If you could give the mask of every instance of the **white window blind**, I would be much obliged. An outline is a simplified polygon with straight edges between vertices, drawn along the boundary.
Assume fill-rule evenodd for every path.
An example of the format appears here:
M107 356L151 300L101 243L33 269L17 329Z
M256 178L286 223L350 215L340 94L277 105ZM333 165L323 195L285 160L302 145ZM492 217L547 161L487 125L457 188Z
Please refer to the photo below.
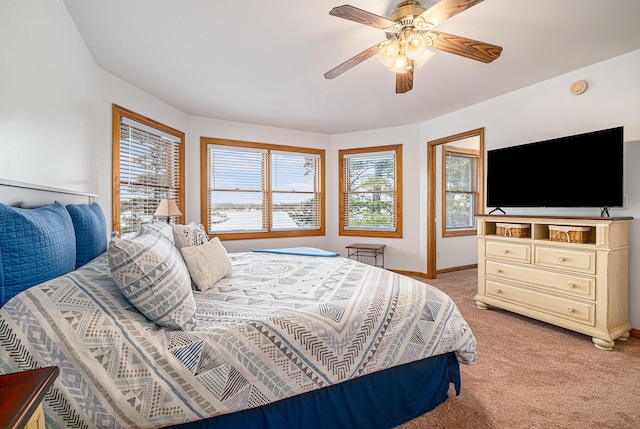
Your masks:
M312 153L279 151L263 148L207 144L208 173L208 233L214 234L255 233L275 231L300 231L320 228L322 204L321 197L321 156Z
M320 155L288 152L271 151L271 209L272 213L271 222L272 230L320 229L320 224Z
M375 152L348 154L343 157L344 184L344 229L349 230L363 229L378 231L396 231L396 196L396 151L386 151L384 152Z
M180 139L129 119L122 118L120 129L120 213L121 236L137 231L138 224L153 220L153 215L156 210L161 199L174 199L180 207Z
M208 145L209 185L208 200L208 217L209 233L214 234L224 233L259 232L267 230L265 185L267 180L266 169L267 150L214 145Z

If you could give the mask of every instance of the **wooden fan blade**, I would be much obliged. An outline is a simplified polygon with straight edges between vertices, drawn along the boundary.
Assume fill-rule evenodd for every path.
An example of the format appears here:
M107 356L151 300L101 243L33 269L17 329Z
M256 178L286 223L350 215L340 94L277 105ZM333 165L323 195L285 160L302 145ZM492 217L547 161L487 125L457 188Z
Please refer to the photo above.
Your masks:
M355 66L363 62L371 57L375 55L378 49L378 44L376 44L339 65L333 69L328 72L324 74L325 79L332 79L340 75Z
M331 15L380 29L384 29L393 26L395 22L383 17L361 9L348 5L344 5L342 6L335 7L328 13Z
M436 37L431 47L442 51L458 55L485 63L489 63L498 58L501 53L503 48L499 46L486 43L471 39L445 33L432 31L431 33Z
M441 0L433 6L420 15L426 21L433 24L434 26L439 24L477 4L484 0Z
M396 73L396 93L398 94L405 93L409 91L413 88L413 82L415 63L413 60L410 60L410 67L406 73Z

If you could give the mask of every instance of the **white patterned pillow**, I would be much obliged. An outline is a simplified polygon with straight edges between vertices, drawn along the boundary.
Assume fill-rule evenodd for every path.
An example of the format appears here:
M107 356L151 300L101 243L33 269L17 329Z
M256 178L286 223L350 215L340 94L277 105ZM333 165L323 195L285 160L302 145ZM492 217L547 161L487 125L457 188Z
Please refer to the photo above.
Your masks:
M187 225L173 224L171 226L173 233L175 246L180 250L184 247L198 246L207 243L209 239L204 229L204 226L196 224L195 222L192 222Z
M144 224L140 224L138 228L137 237L145 234L160 234L169 240L173 244L175 243L171 225L165 222L157 221L153 221L155 222Z
M232 274L232 265L226 250L222 245L218 237L215 237L203 245L182 248L181 252L190 274L193 281L199 290L205 291L211 288L221 279Z
M174 329L191 330L196 324L195 314L196 306L191 287L189 272L177 248L161 234L143 234L131 239L111 238L108 249L108 259L113 278L125 297L143 314L150 320L161 326Z

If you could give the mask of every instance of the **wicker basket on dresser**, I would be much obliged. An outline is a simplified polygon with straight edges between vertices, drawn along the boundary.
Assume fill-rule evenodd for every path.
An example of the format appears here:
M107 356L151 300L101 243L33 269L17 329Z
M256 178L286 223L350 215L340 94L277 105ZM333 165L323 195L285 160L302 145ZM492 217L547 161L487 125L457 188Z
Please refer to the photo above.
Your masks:
M615 339L626 340L631 329L628 318L629 224L633 218L577 218L480 215L478 219L478 292L475 298L478 308L485 309L494 306L591 336L595 347L606 350L612 350ZM580 229L590 228L585 242L557 241L549 239L549 225L553 229L558 225ZM498 235L497 223L510 223L529 226L529 236L518 237Z

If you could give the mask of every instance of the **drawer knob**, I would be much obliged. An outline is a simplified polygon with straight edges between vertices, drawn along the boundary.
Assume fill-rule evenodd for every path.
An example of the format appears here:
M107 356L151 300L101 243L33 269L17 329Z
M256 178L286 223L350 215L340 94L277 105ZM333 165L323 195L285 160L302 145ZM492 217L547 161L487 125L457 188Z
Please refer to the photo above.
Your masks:
M573 289L577 286L573 283L569 283L568 286L569 288Z
M501 293L501 289L497 288L495 289L495 293Z
M565 262L566 259L564 257L560 256L559 258L558 256L558 260L561 262Z
M567 307L568 312L573 313L574 311L575 310L571 307Z
M501 270L497 268L496 270L495 268L495 271L496 273L500 273L501 271Z
M505 254L507 254L509 251L506 249L502 249L502 253Z

